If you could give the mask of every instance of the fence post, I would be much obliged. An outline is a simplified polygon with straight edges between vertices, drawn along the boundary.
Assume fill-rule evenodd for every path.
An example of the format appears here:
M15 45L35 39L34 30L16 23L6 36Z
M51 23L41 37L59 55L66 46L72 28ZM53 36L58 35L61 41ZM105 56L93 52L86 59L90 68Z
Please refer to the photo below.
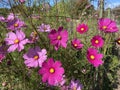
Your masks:
M104 12L104 0L99 0L99 18L102 18L104 15L103 16Z
M108 8L107 11L107 17L110 18L111 18L111 8Z

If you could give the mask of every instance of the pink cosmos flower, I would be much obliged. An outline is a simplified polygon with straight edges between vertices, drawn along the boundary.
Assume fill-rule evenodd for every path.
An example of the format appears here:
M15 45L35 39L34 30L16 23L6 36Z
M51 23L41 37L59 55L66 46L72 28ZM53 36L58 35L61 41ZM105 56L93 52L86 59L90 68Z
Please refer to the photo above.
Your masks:
M76 38L72 40L71 43L73 47L79 50L80 49L83 47L83 44L80 43L82 42L78 39Z
M13 19L15 20L8 21L7 24L7 29L15 31L13 30L19 30L20 28L25 26L25 23L19 19Z
M11 12L8 16L6 21L9 22L7 21L11 21L15 19L15 15L12 13Z
M35 43L38 39L39 38L35 30L34 32L32 32L28 40L28 43Z
M43 32L50 32L51 30L50 25L46 25L42 23L38 28L38 31Z
M63 32L63 27L59 27L58 31L54 30L51 31L48 36L50 40L50 43L55 46L55 50L59 50L57 49L61 46L65 48L67 47L68 35L68 34L67 30L64 30Z
M27 67L35 67L35 68L39 66L40 67L42 67L42 63L47 59L47 54L46 56L47 52L46 49L41 49L37 46L34 48L30 48L27 53L23 55L23 58L26 60L24 62Z
M102 47L104 45L104 41L102 37L98 35L94 36L91 40L92 46L96 47L97 48Z
M83 34L88 31L88 26L85 24L79 24L76 28L77 32L80 32L78 33Z
M5 18L2 16L0 16L0 21L3 22L4 22Z
M12 52L16 50L16 48L19 52L24 49L24 45L28 42L28 39L25 39L25 35L23 31L19 30L17 30L16 33L12 32L9 32L6 36L5 40L7 45L10 45L9 49L8 47L8 52Z
M99 51L93 48L88 48L87 53L87 58L90 64L91 63L94 67L98 67L98 66L103 64L102 57L103 59L103 54L99 54L98 52Z
M79 80L71 80L70 86L69 87L70 89L68 90L82 90L82 86L79 82Z
M39 71L39 74L42 75L42 81L44 82L48 81L49 86L50 85L54 85L53 86L57 84L57 83L61 81L64 73L64 69L65 68L61 67L61 63L62 62L58 61L53 62L55 61L51 58L49 59L48 60L48 61L43 63L42 67Z
M26 1L24 0L19 0L19 2L24 3Z
M115 21L110 20L112 19L106 18L101 18L100 20L99 18L98 26L99 24L99 28L101 31L113 33L111 32L117 32L118 30L118 28Z

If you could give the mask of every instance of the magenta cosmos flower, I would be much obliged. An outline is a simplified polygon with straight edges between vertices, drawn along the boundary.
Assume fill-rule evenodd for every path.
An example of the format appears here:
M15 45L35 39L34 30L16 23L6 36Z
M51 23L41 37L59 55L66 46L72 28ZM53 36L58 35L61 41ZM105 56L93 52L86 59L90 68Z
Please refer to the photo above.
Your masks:
M99 54L98 52L99 51L93 48L89 48L87 51L87 58L90 64L91 63L94 67L98 67L98 66L103 64L102 57L103 59L103 54Z
M88 31L88 26L85 24L79 24L76 28L77 32L80 32L78 33L83 34Z
M96 47L97 48L102 47L104 45L104 41L102 37L98 35L94 36L91 40L92 46Z
M42 81L44 82L48 81L49 86L50 85L54 85L53 86L60 82L62 80L64 72L64 68L62 66L61 68L61 63L62 62L58 61L53 62L55 61L51 58L49 59L48 60L48 61L43 63L42 67L39 71L39 74L42 75Z
M71 88L68 90L82 90L82 86L79 82L79 80L71 80L69 88Z
M75 38L75 39L72 40L71 43L74 48L79 50L80 49L84 46L83 45L80 40Z
M41 49L37 46L34 48L30 48L27 53L23 55L23 58L26 60L24 62L27 67L39 67L37 66L41 67L43 62L47 59L47 54L46 56L47 52L46 49Z
M25 35L23 31L19 30L17 30L16 33L12 32L9 32L6 36L5 40L7 45L10 45L9 49L8 47L8 52L12 52L16 50L16 48L19 52L24 49L24 45L28 42L28 39L25 39Z
M113 33L111 32L117 32L118 30L118 28L115 21L110 20L112 19L106 18L101 18L100 20L99 18L98 26L99 24L99 28L101 31Z
M57 49L61 46L65 48L67 47L68 35L68 34L67 30L64 30L63 32L63 27L59 27L58 31L54 30L51 31L48 36L50 40L50 43L55 46L55 50L59 50Z
M7 22L7 29L12 30L17 30L25 26L25 23L19 19L13 19L15 20L11 20Z
M41 24L38 28L38 31L43 32L50 32L51 30L50 25Z

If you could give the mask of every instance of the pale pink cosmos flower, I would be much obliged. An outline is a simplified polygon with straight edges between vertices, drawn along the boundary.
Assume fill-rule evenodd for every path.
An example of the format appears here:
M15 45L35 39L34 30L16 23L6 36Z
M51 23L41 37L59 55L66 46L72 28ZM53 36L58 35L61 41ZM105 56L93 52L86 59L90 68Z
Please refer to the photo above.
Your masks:
M64 72L64 68L62 67L61 66L61 62L59 61L55 61L51 58L49 59L48 60L48 61L43 63L43 64L40 70L39 69L39 74L42 75L42 80L43 82L47 82L47 80L49 85L53 85L53 86L60 82L62 80Z
M8 52L12 52L16 50L16 48L19 52L24 49L24 45L28 42L28 39L25 38L25 34L22 30L18 30L14 33L15 32L9 32L6 36L5 40L7 45L10 45L8 49Z
M33 32L32 32L28 40L28 43L35 43L38 39L39 38L37 32L35 31Z
M100 30L102 31L111 33L119 31L118 30L118 28L116 22L108 18L101 18L100 20L99 18L98 25Z
M43 23L38 27L38 31L43 32L50 32L51 30L49 23L48 25L47 25Z
M88 48L87 53L87 58L89 63L90 63L95 67L97 67L103 64L102 57L103 59L103 54L98 53L98 50L97 50L93 48Z
M28 51L28 52L23 55L23 58L26 60L24 62L27 67L36 67L34 68L38 67L42 67L43 62L47 59L47 54L46 56L47 52L46 49L41 49L37 46L33 48L30 48Z
M2 16L0 16L0 21L3 22L5 21L5 18Z
M10 21L15 19L15 15L12 13L10 13L7 17L6 21Z
M82 90L82 86L79 81L80 80L71 80L69 87L69 90Z
M48 36L50 40L50 43L55 46L55 50L58 50L60 46L64 47L65 49L67 47L68 35L68 31L67 30L63 30L63 27L59 27L58 31L54 30L51 31Z
M93 46L97 48L99 48L103 47L104 43L104 42L103 38L99 35L94 36L91 40L92 47Z

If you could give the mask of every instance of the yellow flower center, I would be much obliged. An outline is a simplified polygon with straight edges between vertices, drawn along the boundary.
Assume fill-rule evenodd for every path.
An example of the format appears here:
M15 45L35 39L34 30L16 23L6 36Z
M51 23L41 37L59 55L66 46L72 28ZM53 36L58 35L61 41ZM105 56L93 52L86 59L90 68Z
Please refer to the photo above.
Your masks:
M16 44L20 43L19 42L19 39L15 39L14 42Z
M76 47L79 45L75 44L73 45Z
M36 54L34 57L34 60L38 60L39 58L38 54L37 56Z
M46 29L48 28L44 27L44 31L48 30Z
M18 27L19 26L16 22L14 25L14 27Z
M120 40L118 40L119 45L120 44Z
M81 31L84 31L84 28L81 28Z
M93 60L96 58L94 57L96 56L92 55L89 57Z
M33 33L33 37L37 37L37 32L35 30Z
M61 40L61 36L60 35L56 38L59 40Z
M95 43L98 44L99 42L99 40L95 40Z
M106 29L107 29L107 26L104 26L101 28Z
M54 68L50 68L49 72L52 73L56 72L55 71L55 69Z
M75 87L74 85L73 90L77 90L76 85Z

